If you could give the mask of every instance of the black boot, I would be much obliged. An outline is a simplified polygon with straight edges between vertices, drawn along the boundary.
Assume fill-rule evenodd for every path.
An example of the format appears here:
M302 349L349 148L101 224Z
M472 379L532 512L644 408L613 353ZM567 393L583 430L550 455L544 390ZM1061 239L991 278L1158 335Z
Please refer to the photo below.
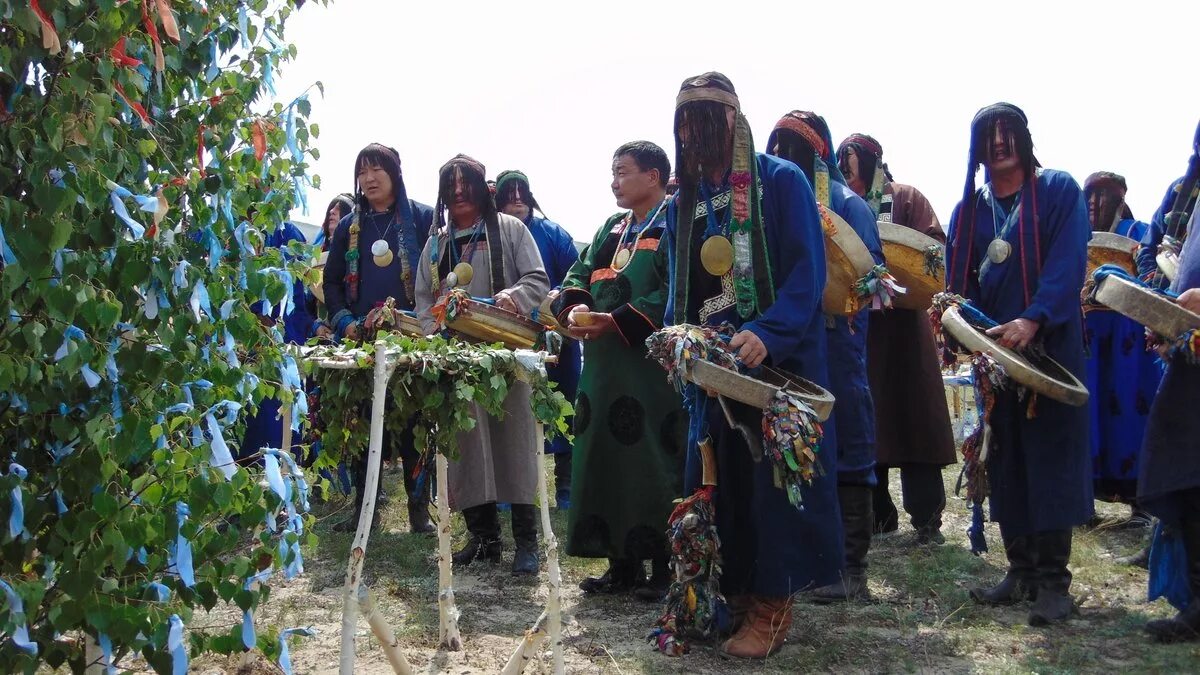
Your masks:
M615 559L609 558L609 569L599 577L587 577L578 585L582 591L589 594L613 594L631 591L645 580L644 573L638 560L622 558Z
M406 464L403 469L405 486L408 497L408 514L411 533L430 534L436 531L429 515L430 487L430 482L426 479L418 492L416 485L416 479L412 475L412 466Z
M1192 520L1183 522L1181 528L1187 559L1187 570L1192 599L1188 607L1170 619L1149 621L1144 628L1156 641L1166 643L1200 640L1200 519L1195 512L1187 514Z
M907 464L901 467L902 496L904 509L910 515L912 525L916 529L915 546L937 546L945 543L945 536L941 533L942 517L945 506L945 492L940 467L930 464Z
M637 587L634 591L635 597L648 602L661 602L669 589L671 581L671 575L668 556L664 553L660 556L653 558L651 562L652 574L646 583Z
M1032 536L1011 537L1005 535L1002 526L1001 533L1008 560L1008 569L1004 578L999 584L990 588L977 587L970 589L970 595L977 603L989 605L1007 605L1033 599L1036 595L1035 573L1036 571L1037 553Z
M1150 552L1150 545L1148 543L1136 552L1128 556L1119 557L1114 560L1115 564L1139 567L1143 569L1148 569Z
M1069 618L1075 609L1073 600L1069 593L1072 576L1068 568L1072 538L1072 531L1067 529L1036 533L1034 537L1037 547L1037 596L1029 614L1028 623L1032 626L1044 626L1065 621Z
M569 451L553 455L554 459L555 495L555 503L558 510L566 511L570 509L571 502L572 460L572 453Z
M872 533L878 536L886 536L896 532L898 528L898 512L890 494L888 482L889 467L876 466L877 485L873 489L873 524Z
M538 574L539 564L537 533L537 510L532 504L511 504L512 532L515 544L515 553L511 571L513 576L529 576Z
M452 555L453 566L466 566L477 560L489 562L499 562L501 554L500 527L498 511L495 503L488 503L462 510L469 534L467 544L460 550Z
M814 590L809 597L819 604L840 600L870 600L866 574L867 565L866 558L870 545L873 524L872 487L853 485L840 485L838 491L845 537L844 552L844 567L841 580L833 584Z

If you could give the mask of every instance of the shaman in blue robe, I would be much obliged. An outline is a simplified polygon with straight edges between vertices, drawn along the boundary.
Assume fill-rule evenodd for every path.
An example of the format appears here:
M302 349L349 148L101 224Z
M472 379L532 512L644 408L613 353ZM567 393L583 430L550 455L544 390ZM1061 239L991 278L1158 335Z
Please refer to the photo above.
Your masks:
M255 454L263 448L281 448L284 422L280 417L281 402L276 398L261 400L256 412L247 419L246 431L238 452L239 459ZM306 301L306 291L302 282L296 279L293 284L290 312L284 315L281 327L285 342L289 344L302 344L311 336L312 320ZM265 237L265 246L285 250L290 241L306 242L303 234L293 223L285 222ZM259 302L251 309L258 314L263 314L263 303ZM279 310L277 305L271 315L277 319Z
M974 247L961 246L962 255L971 250L971 260L956 259L958 237L970 236L958 227L962 203L955 207L948 231L947 270L967 268L965 296L1000 325L1017 318L1031 319L1040 325L1035 338L1052 358L1082 381L1086 377L1081 299L1091 228L1081 188L1068 173L1043 169L1036 179L1037 226L1011 227L1006 237L1013 251L1005 262L989 265L980 280L980 268L997 230L991 201L981 189L975 191ZM991 518L1004 526L1007 536L1023 536L1045 531L1064 530L1088 522L1094 510L1087 406L1075 407L1038 395L1031 412L1028 399L1018 399L1017 385L997 392L991 419L994 443L986 465L990 487ZM995 204L995 211L1003 221L1011 209L1020 207L1020 200L1013 205ZM1033 198L1026 187L1018 199ZM1027 262L1023 265L1021 250L1027 251Z
M775 302L747 321L739 317L727 284L705 272L698 258L708 210L700 199L691 228L689 275L678 274L679 205L674 199L669 206L666 232L671 295L665 309L666 323L677 323L677 313L690 323L717 325L725 321L759 336L768 351L768 364L792 372L828 389L826 333L820 304L826 277L823 233L813 192L805 176L793 163L758 153L757 158L767 256L775 289ZM782 489L776 487L770 462L753 462L745 439L729 425L716 400L709 402L705 418L716 452L719 472L715 508L724 561L721 583L725 595L752 593L776 598L836 582L843 563L842 530L836 491L836 423L832 418L823 424L824 439L817 457L822 469L803 490L804 510L793 507ZM685 479L685 494L691 494L700 484L699 450L689 442ZM722 223L730 206L728 179L723 186L714 186L712 203ZM686 284L687 306L675 312L681 284ZM756 430L761 423L761 410L754 409L746 421Z
M562 226L550 220L532 215L532 209L525 222L537 246L552 288L560 287L572 265L579 259L572 236ZM551 382L556 383L558 389L568 401L575 402L581 369L581 351L579 343L574 340L565 340L558 356L559 363L547 366L547 374ZM545 452L555 454L570 452L572 448L571 443L564 437L560 436L551 441L545 441Z
M867 335L869 323L869 311L863 310L852 316L826 316L827 338L829 361L830 390L836 400L838 479L840 484L874 486L877 481L875 474L876 450L874 405L867 375ZM882 264L884 259L875 216L866 202L841 182L830 181L830 208L845 220L866 245L876 264Z
M1148 225L1139 239L1141 245L1135 255L1137 270L1139 277L1146 278L1151 274L1159 271L1156 259L1159 247L1166 232L1165 217L1172 209L1177 195L1185 177L1181 177L1172 182ZM1193 192L1185 208L1188 212L1194 212L1199 188Z
M1114 311L1101 307L1087 307L1085 324L1088 349L1086 385L1091 395L1088 403L1091 419L1091 451L1095 492L1098 499L1131 503L1136 496L1137 468L1148 416L1162 373L1155 354L1147 348L1143 326ZM1128 219L1117 223L1114 233L1140 241L1148 226L1144 222Z
M415 298L409 297L404 279L401 256L406 256L414 280L419 265L424 264L420 259L433 219L433 208L406 198L403 186L399 186L396 205L384 212L365 212L360 215L360 232L358 238L359 278L355 281L347 279L347 251L349 247L349 229L354 213L347 215L339 223L331 239L323 279L323 289L330 323L340 337L348 321L364 319L367 313L392 297L398 310L413 310ZM371 252L372 243L380 239L386 241L393 254L391 262L385 268L375 264ZM403 212L399 215L394 212L397 207ZM356 287L352 293L351 284Z
M1137 500L1140 506L1161 520L1164 526L1178 531L1182 518L1196 518L1196 513L1184 511L1185 504L1181 496L1184 492L1200 488L1200 392L1200 364L1189 362L1184 355L1178 354L1170 358L1150 414L1139 468ZM1172 283L1171 289L1175 294L1200 287L1200 237L1190 236L1184 241L1177 278ZM1194 212L1190 227L1198 223Z

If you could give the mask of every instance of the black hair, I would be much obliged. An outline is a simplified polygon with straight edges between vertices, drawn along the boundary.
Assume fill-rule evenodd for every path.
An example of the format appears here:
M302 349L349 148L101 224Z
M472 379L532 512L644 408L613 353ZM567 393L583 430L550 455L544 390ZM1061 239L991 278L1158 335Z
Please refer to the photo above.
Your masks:
M498 187L495 192L495 200L497 209L502 211L513 199L519 193L522 202L541 213L546 218L544 211L533 194L528 183L519 177L515 177L505 181L505 185L502 189Z
M767 148L768 153L796 164L803 171L810 184L814 181L814 160L817 156L816 150L801 134L786 128L778 128L773 133L774 145Z
M973 162L987 167L990 150L997 126L1002 124L1012 137L1013 151L1017 154L1026 177L1032 176L1039 165L1033 151L1033 141L1026 121L1019 115L1004 110L982 114L972 126L972 134L971 145Z
M463 176L466 198L475 204L484 220L490 223L498 222L498 212L495 201L492 197L485 176L477 169L475 164L465 161L452 161L443 166L439 174L438 204L439 208L453 203L455 198L455 168L459 169Z
M631 157L641 171L646 172L655 169L658 173L660 186L665 189L671 175L669 158L663 149L656 144L644 140L625 143L616 150L613 155L614 161L625 155Z

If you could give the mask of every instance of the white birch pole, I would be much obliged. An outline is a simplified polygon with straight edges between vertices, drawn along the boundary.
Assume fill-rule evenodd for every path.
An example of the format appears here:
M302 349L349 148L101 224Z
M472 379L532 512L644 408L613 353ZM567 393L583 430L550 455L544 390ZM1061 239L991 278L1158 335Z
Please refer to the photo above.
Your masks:
M399 640L395 637L395 633L380 612L374 598L365 585L360 585L358 592L358 606L361 613L366 619L373 633L380 643L396 675L412 675L413 671L411 667L399 646Z
M375 510L384 426L384 415L388 382L396 364L386 352L385 343L378 340L375 344L374 365L374 386L373 390L369 448L365 470L365 485L360 515L348 562L343 597L343 612L340 663L340 675L353 675L355 653L354 640L357 624L357 592L365 559L365 555Z
M448 460L439 450L436 454L437 487L438 545L439 591L438 599L439 609L439 635L440 645L451 651L459 651L462 647L462 640L458 625L459 612L455 603L453 583L450 524L450 512L448 491Z
M555 675L564 675L565 669L561 624L561 573L558 556L558 543L551 524L544 452L542 451L543 425L539 423L536 427L536 445L539 493L542 526L547 555L547 567L550 585L546 610L547 620L547 630L551 643Z
M535 656L540 645L547 636L545 625L547 614L543 612L530 630L526 633L518 647L502 670L500 675L520 675Z

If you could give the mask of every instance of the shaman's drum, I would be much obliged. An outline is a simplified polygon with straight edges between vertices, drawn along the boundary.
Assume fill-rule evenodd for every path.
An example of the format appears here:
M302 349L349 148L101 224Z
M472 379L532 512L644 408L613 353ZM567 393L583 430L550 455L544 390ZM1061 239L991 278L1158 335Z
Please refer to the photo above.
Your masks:
M944 329L968 350L988 354L1000 364L1011 379L1033 391L1054 400L1077 407L1085 405L1089 398L1089 391L1077 378L1057 362L1048 356L1034 357L1020 354L1001 345L971 324L962 316L957 306L950 306L942 313L942 324Z
M741 374L706 361L692 360L688 367L688 378L699 387L756 408L767 410L779 389L783 389L793 394L813 408L819 421L826 421L834 408L834 397L830 392L812 382L781 369L763 367L756 378Z
M1136 240L1111 232L1094 232L1088 246L1088 254L1087 273L1089 277L1098 267L1107 264L1111 264L1119 266L1131 275L1136 275L1136 268L1134 260L1134 254L1139 244Z
M540 335L545 329L541 324L521 315L485 302L472 299L463 301L454 320L446 322L447 328L461 335L481 342L490 343L500 342L510 349L530 349L535 345Z
M907 291L893 298L893 304L897 307L916 310L926 310L931 307L933 296L945 289L945 275L944 246L936 240L911 228L889 222L881 221L877 223L888 270Z
M1123 315L1141 324L1154 333L1169 338L1174 339L1193 329L1200 329L1200 316L1182 307L1163 295L1142 287L1128 280L1115 276L1107 276L1100 281L1095 292L1096 300Z
M869 273L874 266L874 260L865 244L846 221L833 211L819 205L825 242L827 277L823 298L823 311L828 314L849 316L855 314L863 305L854 287L857 281Z

